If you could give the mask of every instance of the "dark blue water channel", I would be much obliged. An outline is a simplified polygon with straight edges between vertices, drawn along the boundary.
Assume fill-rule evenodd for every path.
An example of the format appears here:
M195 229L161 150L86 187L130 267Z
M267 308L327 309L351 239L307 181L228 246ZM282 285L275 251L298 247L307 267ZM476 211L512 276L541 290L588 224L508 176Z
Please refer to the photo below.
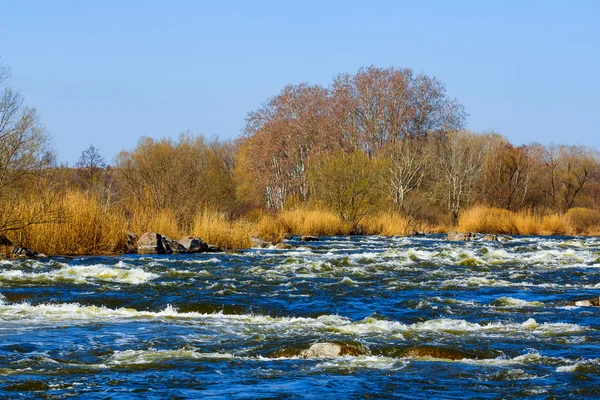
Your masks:
M0 261L0 398L236 398L426 398L600 398L600 307L573 306L572 301L600 296L600 238L522 237L506 243L448 242L438 235L417 238L331 237L308 245L291 240L292 250L256 249L226 254L54 258L40 260ZM318 342L356 350L336 356L317 356L305 351ZM418 347L447 351L427 356L409 352Z

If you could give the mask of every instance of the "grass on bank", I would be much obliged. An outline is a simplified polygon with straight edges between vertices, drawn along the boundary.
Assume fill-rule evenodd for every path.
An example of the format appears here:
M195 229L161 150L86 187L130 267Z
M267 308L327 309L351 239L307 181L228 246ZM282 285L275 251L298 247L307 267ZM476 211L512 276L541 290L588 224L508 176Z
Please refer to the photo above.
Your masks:
M251 247L250 237L255 236L274 242L280 241L285 233L300 235L346 235L350 233L350 225L342 221L334 213L321 209L299 208L274 214L258 212L246 218L231 220L223 214L213 210L205 210L194 218L189 229L181 228L174 213L168 210L158 211L142 207L135 207L128 217L123 209L106 206L94 195L82 192L73 191L64 193L57 206L62 212L61 221L30 226L19 232L13 231L6 235L14 242L18 242L21 232L24 246L49 255L102 254L114 254L122 251L125 232L133 232L139 235L148 231L158 232L177 240L186 235L199 236L207 242L225 249L238 249ZM476 206L460 214L457 230L464 231L518 235L566 235L581 234L600 235L600 211L583 208L574 208L565 214L544 213L528 211L512 212L507 210L482 206ZM452 228L441 226L436 227L419 225L397 213L383 212L363 219L361 229L367 235L408 235L414 229L430 232L446 232ZM15 205L12 209L15 215L28 215L37 205L33 199Z
M574 208L563 214L544 212L536 212L529 210L514 212L508 210L483 206L476 206L460 214L458 229L465 232L473 232L496 233L518 235L565 235L586 234L591 235L598 234L600 223L600 211L584 208Z

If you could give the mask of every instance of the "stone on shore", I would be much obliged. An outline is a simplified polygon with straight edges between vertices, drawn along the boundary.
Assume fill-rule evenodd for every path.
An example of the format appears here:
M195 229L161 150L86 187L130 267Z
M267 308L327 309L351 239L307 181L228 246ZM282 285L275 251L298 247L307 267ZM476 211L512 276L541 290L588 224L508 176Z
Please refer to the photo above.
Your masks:
M119 250L126 254L132 254L137 253L137 243L139 239L138 235L132 232L125 232L123 236L122 241L119 246Z
M208 245L201 238L192 236L185 236L179 240L179 244L188 252L195 253L206 252L208 249Z
M162 235L155 232L147 232L142 235L138 241L137 245L139 254L163 254L171 252L167 250L163 244Z
M138 241L138 254L160 254L183 253L188 251L180 244L176 241L160 234L155 232L147 232L142 235Z
M41 253L39 253L23 246L19 244L14 247L11 252L12 257L19 258L41 258L46 257L46 255Z

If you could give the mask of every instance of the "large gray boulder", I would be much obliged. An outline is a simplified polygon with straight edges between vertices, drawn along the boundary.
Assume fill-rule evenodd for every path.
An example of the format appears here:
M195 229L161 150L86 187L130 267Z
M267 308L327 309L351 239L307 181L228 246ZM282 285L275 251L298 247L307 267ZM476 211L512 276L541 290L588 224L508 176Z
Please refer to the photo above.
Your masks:
M179 244L188 252L194 253L207 252L208 250L208 245L201 238L192 236L185 236L179 240Z
M153 232L145 232L139 239L137 245L139 254L160 254L171 253L170 249L165 248L163 242L162 237L159 233Z
M139 238L137 245L139 254L160 254L183 253L188 251L180 244L176 241L170 238L155 232L146 232Z
M188 253L189 251L182 245L179 242L168 237L163 235L162 238L163 244L166 248L170 249L169 253Z
M41 253L39 253L23 246L19 244L12 249L11 253L12 257L19 258L41 258L46 257L46 255Z

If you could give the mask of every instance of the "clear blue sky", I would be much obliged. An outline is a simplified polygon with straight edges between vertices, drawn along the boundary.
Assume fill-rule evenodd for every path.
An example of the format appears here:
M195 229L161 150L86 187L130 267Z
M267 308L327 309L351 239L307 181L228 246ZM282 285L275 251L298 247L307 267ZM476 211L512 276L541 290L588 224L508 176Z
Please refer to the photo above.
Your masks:
M47 129L54 135L60 159L72 164L89 144L96 145L109 162L121 149L132 149L142 135L153 137L177 136L183 130L223 138L238 137L246 115L288 83L306 82L327 85L338 72L353 72L366 65L407 67L440 79L469 112L468 127L476 131L494 130L518 144L532 142L578 144L600 147L600 131L596 120L600 111L600 1L296 1L55 1L0 0L0 58L12 69L12 84L21 90L28 104L37 108Z

